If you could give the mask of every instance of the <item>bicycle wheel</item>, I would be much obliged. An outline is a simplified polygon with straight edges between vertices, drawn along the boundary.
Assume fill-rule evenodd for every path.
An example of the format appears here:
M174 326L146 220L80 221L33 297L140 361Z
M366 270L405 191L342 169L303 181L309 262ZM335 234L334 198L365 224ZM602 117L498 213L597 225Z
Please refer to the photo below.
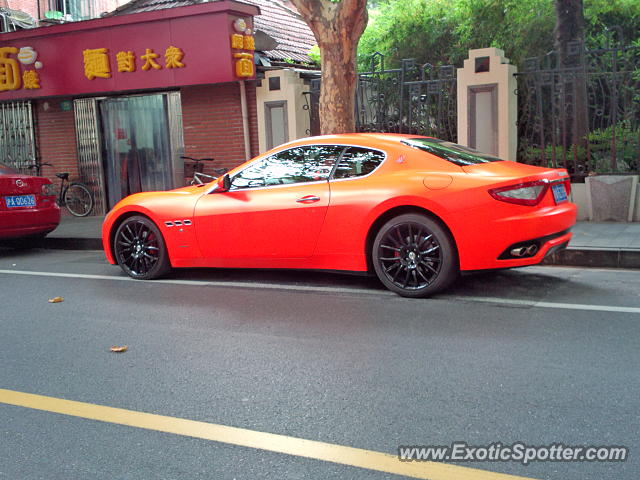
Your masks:
M64 193L64 202L67 209L73 216L83 217L88 215L91 211L93 207L93 196L87 187L78 183L71 183Z

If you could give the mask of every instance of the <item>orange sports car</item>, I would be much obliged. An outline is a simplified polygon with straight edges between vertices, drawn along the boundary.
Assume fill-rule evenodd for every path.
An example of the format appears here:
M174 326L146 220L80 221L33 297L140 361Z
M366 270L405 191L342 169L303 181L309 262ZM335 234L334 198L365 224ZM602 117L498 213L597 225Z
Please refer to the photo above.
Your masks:
M282 268L374 272L387 288L405 297L423 297L446 288L462 271L516 267L538 264L545 256L567 246L576 217L576 206L568 201L570 185L567 170L537 167L503 160L446 141L413 135L375 134L345 134L302 139L282 145L239 166L211 183L168 191L138 193L125 198L110 211L103 224L103 244L109 263L118 264L132 278L151 279L167 274L172 267Z

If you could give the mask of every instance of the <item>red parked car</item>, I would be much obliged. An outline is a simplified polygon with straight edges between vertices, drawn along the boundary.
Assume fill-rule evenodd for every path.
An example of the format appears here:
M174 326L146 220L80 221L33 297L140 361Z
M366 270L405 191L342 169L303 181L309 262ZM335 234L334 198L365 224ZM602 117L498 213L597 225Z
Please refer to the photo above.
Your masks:
M60 221L60 209L56 202L56 195L52 182L46 178L21 174L5 164L0 163L0 240L11 239L26 237L32 239L41 238L56 228Z

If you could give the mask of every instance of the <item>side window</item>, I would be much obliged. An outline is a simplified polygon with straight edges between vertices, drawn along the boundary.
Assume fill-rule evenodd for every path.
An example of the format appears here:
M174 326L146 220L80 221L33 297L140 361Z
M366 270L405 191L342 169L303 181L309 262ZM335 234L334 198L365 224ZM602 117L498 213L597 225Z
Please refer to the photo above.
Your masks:
M232 188L252 188L276 185L310 182L328 179L333 167L344 147L329 145L316 145L312 146L297 147L283 151L265 158L254 163L235 175L232 180Z
M385 157L383 153L376 150L372 150L360 147L349 147L343 155L338 165L334 174L334 179L339 179L350 178L367 175L377 168L381 164Z

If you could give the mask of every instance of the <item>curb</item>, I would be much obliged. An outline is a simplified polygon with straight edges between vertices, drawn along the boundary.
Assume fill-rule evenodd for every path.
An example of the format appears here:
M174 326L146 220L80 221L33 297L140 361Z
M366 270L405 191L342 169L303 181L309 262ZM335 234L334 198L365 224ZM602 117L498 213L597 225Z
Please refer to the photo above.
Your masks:
M613 268L640 269L640 249L626 250L613 248L583 247L578 248L569 248L553 254L543 260L542 265L558 265L588 267Z

